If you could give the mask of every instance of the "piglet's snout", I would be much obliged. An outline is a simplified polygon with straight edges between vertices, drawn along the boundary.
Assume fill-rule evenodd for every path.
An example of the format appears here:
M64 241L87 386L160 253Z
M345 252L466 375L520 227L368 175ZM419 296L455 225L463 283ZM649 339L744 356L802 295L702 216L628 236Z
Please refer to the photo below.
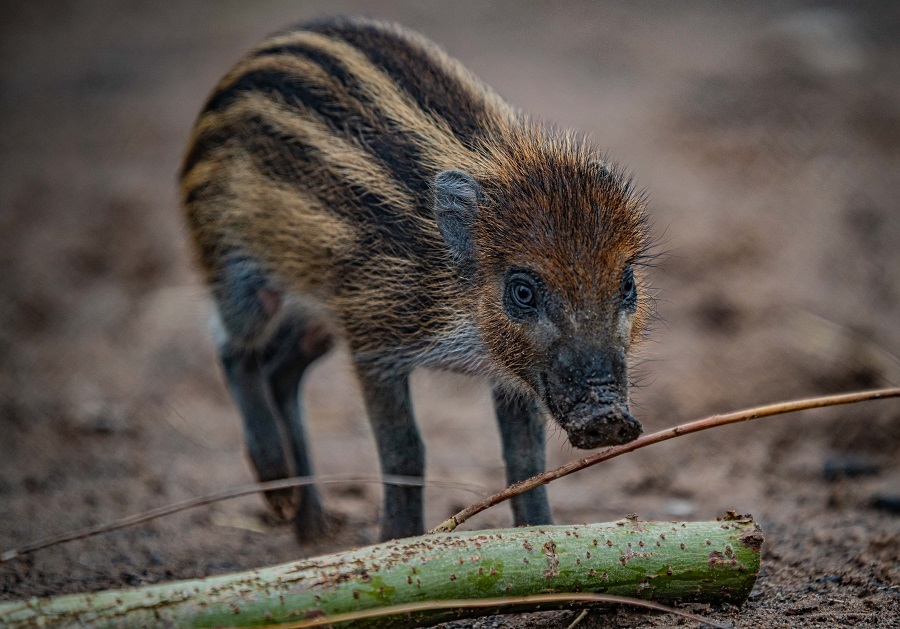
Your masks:
M568 436L570 443L576 448L589 449L626 443L636 439L643 431L641 423L632 415L618 393L613 387L602 385L590 388L582 400L572 405L555 405L561 411L557 420Z

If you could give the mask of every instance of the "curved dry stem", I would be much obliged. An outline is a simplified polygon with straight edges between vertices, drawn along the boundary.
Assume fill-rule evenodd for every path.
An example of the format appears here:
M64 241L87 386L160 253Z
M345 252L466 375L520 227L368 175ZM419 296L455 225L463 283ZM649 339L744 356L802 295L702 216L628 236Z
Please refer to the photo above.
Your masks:
M645 436L628 444L611 448L544 473L510 487L464 509L435 528L434 532L453 531L457 526L478 513L533 488L628 452L682 435L732 423L814 408L896 397L900 396L900 388L879 390L821 397L757 407L724 415L718 415L688 423ZM386 476L382 478L337 476L320 478L310 477L298 477L257 483L218 491L89 528L44 538L0 553L0 564L24 555L53 546L143 523L186 510L251 494L312 484L353 483L387 483L410 486L427 485L455 488L483 495L483 491L467 484L399 476Z
M24 555L53 546L140 524L172 514L222 501L271 490L285 489L315 484L391 484L407 486L437 486L464 490L482 496L487 493L485 489L470 484L436 480L427 480L416 477L386 475L382 477L338 476L314 477L296 477L256 483L221 490L202 496L185 500L88 528L43 538L14 549L10 549L0 553L0 564Z
M834 395L777 403L710 417L683 424L647 435L624 445L615 446L581 459L574 461L511 486L485 499L466 508L440 524L432 532L449 532L473 516L512 497L599 463L650 445L688 434L730 424L808 409L863 402L873 400L900 397L900 387L870 391Z
M567 602L576 603L600 603L629 605L676 615L697 622L723 629L731 628L731 624L721 624L703 617L647 600L614 595L590 593L559 593L482 599L466 599L426 601L365 610L298 621L293 623L269 625L281 629L304 629L385 617L432 611L473 608L495 608L500 609L506 607L529 608L533 611L539 611L542 604Z

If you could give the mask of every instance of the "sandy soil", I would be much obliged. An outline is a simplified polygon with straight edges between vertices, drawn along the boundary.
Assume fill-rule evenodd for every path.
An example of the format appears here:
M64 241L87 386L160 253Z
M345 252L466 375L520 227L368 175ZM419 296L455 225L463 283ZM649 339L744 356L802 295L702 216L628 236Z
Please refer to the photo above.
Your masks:
M183 3L57 2L2 4L0 43L0 549L252 480L243 452L238 417L223 387L206 326L209 305L189 262L175 191L177 161L200 103L216 79L257 39L286 23L327 13L362 12L402 21L437 40L513 102L540 117L588 132L648 190L663 255L653 275L661 321L644 350L635 402L647 430L762 402L900 383L900 109L900 10L896 3L479 3L373 3L340 1ZM711 519L731 508L757 516L767 535L759 584L744 609L699 609L738 626L897 626L900 622L900 455L900 405L883 401L732 427L653 447L553 484L550 494L558 522L608 521L632 512L653 519ZM255 495L41 552L0 566L0 600L124 586L249 568L374 541L380 497L377 485L324 488L327 505L345 524L315 547L298 547L288 526L272 522ZM414 379L415 403L428 447L429 475L497 490L502 468L487 390L478 382L442 373L422 373ZM375 449L344 354L338 353L314 369L306 385L306 401L319 472L376 475ZM580 626L671 626L672 618L621 611L591 613ZM426 520L433 525L473 499L465 491L429 488ZM492 618L475 626L568 626L572 611L541 616ZM557 465L577 456L557 430L548 441L550 463ZM472 528L509 525L509 509L500 506L471 521Z

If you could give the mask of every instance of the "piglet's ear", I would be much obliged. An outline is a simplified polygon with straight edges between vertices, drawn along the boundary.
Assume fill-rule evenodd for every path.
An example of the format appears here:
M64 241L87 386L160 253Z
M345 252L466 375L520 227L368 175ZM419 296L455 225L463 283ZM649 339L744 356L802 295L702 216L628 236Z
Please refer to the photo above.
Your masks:
M447 170L436 174L434 181L434 209L438 228L452 255L460 263L470 262L474 255L474 242L472 230L477 214L481 193L479 184L468 174L453 170Z

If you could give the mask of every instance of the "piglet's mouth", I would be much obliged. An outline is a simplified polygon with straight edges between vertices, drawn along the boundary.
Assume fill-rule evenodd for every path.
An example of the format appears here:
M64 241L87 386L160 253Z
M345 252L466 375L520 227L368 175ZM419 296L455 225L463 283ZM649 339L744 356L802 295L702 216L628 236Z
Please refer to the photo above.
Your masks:
M581 392L578 401L571 401L572 395L555 395L548 389L546 380L542 377L544 388L544 398L546 406L555 420L566 432L570 443L575 447L581 449L590 449L627 443L639 437L643 431L642 425L629 411L627 405L613 388L606 386L592 387L586 392Z
M581 449L590 449L623 444L632 441L642 434L643 430L641 423L632 416L625 405L619 403L606 406L579 405L572 409L559 423L566 432L570 443L575 447Z

